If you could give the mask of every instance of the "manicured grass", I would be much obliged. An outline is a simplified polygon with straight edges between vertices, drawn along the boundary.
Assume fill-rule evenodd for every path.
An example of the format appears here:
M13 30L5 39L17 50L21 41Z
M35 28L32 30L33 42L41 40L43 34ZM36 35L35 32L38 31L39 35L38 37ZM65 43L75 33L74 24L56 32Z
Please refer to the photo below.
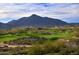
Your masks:
M0 42L13 40L24 37L28 37L25 35L20 35L22 34L18 35L11 34L7 34L5 35L1 35L0 38Z

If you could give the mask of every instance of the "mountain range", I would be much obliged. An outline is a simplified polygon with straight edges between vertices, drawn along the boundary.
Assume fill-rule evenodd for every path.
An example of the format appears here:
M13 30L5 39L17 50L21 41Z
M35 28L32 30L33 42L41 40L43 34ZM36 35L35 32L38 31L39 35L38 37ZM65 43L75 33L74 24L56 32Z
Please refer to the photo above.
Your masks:
M8 29L18 27L47 27L60 26L68 25L69 23L63 21L59 19L57 19L46 17L42 17L35 14L30 15L32 16L27 17L23 17L17 20L13 20L7 23L0 23L0 29Z

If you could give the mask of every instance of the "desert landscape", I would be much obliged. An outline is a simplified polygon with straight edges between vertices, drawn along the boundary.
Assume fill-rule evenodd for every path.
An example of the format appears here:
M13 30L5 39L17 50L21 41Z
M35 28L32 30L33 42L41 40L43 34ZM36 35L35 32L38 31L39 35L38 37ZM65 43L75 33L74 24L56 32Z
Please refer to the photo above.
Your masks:
M43 3L45 4L41 3L43 4L38 3L28 4L25 3L21 4L23 3L19 4L21 3L14 4L10 3L12 4L6 3L8 4L0 4L0 6L3 6L0 11L0 55L79 55L79 24L78 20L79 18L78 14L77 9L79 5L79 4L69 3L71 4L64 4L66 3L62 4L62 3L57 4L53 4L47 3L49 4ZM30 8L26 7L24 6L30 6ZM31 15L27 16L27 15L31 13ZM12 8L12 7L16 7L17 8ZM43 15L47 15L48 16L43 16ZM31 10L31 6L33 7ZM28 11L29 13L25 12ZM61 12L59 11L62 10ZM6 8L3 8L4 7ZM70 7L72 8L69 8ZM50 11L52 12L49 12Z

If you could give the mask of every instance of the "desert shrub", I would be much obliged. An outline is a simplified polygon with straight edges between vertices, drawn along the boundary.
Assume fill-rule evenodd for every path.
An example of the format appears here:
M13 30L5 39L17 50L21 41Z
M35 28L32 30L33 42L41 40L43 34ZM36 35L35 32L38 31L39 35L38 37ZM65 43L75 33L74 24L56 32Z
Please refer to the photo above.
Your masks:
M58 53L60 50L60 49L64 47L64 45L57 42L57 44L50 41L51 42L45 42L44 44L40 45L34 45L34 47L32 47L28 50L28 54L35 55L43 55L51 53L52 54Z
M63 48L58 52L58 53L62 55L78 55L79 53L78 54L79 50L78 51L79 48L67 47Z
M74 33L76 37L79 37L79 32L76 32Z
M49 38L49 40L56 40L60 38L58 37L53 37Z
M0 50L0 55L24 55L25 54L26 56L27 52L27 48L25 47L21 47L11 48L7 47L9 48L5 48L5 52L3 48L1 52Z

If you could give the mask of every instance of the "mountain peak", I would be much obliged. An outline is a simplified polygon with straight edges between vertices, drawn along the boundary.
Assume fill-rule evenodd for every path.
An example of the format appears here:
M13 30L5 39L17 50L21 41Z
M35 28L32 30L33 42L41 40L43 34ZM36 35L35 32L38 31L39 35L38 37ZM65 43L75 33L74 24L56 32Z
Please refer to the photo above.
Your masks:
M35 14L33 14L29 17L41 17Z

